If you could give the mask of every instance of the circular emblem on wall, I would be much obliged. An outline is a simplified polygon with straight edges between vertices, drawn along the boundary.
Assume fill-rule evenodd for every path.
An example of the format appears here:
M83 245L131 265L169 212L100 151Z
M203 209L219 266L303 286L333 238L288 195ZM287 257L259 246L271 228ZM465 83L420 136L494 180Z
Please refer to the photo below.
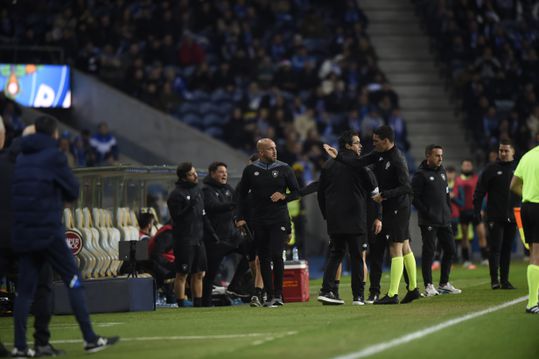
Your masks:
M74 256L78 255L81 251L83 247L83 242L81 234L79 232L71 230L66 230L65 235L66 241L68 246L71 250Z

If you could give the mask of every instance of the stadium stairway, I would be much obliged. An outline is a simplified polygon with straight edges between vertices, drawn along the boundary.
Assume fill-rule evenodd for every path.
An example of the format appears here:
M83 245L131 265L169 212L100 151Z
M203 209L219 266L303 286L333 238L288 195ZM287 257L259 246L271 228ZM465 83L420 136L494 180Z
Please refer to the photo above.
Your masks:
M403 0L361 0L359 4L369 19L368 33L379 59L379 67L386 75L392 86L399 96L403 115L408 127L408 138L411 144L411 152L418 164L424 157L424 149L427 144L434 143L444 146L444 164L458 165L462 159L470 156L469 146L466 141L462 121L454 113L454 107L451 103L449 93L444 87L445 82L435 64L434 55L429 52L429 39L422 31L419 18L415 15L412 2Z

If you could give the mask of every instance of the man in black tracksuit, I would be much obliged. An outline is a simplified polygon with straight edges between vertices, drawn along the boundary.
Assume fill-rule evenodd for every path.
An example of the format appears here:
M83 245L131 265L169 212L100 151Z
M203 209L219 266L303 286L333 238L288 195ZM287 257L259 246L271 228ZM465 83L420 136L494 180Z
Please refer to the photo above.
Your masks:
M204 204L208 219L219 238L219 242L215 244L211 238L206 244L206 249L208 264L207 272L204 278L203 306L212 306L211 298L213 283L218 272L221 263L224 257L233 253L239 253L245 256L247 253L244 246L240 246L242 239L239 230L235 227L234 222L237 206L234 189L227 183L228 179L227 165L222 162L212 162L208 169L208 175L204 178L203 183Z
M452 261L456 250L451 228L451 205L446 172L442 165L443 151L442 147L437 145L428 145L425 150L426 159L421 164L412 179L413 203L418 212L418 220L423 242L422 251L422 272L426 291L424 295L429 296L440 294L433 286L432 273L432 265L437 238L443 250L439 288L444 288L448 285Z
M385 297L374 302L376 304L399 304L398 287L405 267L410 281L408 293L401 303L408 303L421 297L417 288L415 259L409 243L408 226L411 206L410 199L411 189L407 165L402 155L395 145L394 140L394 132L390 126L382 126L374 131L373 136L374 151L360 158L345 158L333 148L324 145L329 155L348 165L358 168L373 164L373 170L379 185L380 193L372 197L377 203L382 203L383 211L383 224L382 231L378 236L378 240L386 240L389 244L389 248L392 259L389 291Z
M516 165L514 158L515 151L512 144L509 140L502 140L498 150L499 158L496 162L488 164L480 175L473 199L475 217L479 219L484 197L487 195L486 221L488 229L489 265L492 289L514 289L509 280L509 271L512 246L516 232L516 228L513 208L519 206L518 197L510 191L510 184Z
M270 307L283 305L282 298L282 290L284 270L284 263L282 257L284 246L291 231L290 219L287 206L287 199L299 198L299 187L293 171L290 166L277 160L277 152L275 143L269 137L257 141L257 148L259 155L259 159L246 167L243 172L239 189L239 215L236 224L239 227L243 226L251 203L253 214L254 235L264 286L268 297L263 306ZM252 201L246 201L251 190ZM273 262L273 282L272 279L271 262ZM287 188L291 193L285 195Z
M198 176L195 169L191 163L186 162L179 165L177 169L178 180L175 188L171 193L167 202L173 224L174 242L174 251L176 270L175 286L178 306L183 307L188 305L185 299L185 287L187 276L191 274L191 289L194 306L202 306L203 280L207 266L207 261L204 240L205 235L217 242L218 240L205 214L203 193L201 188L198 184Z
M321 291L318 300L325 304L345 304L342 300L332 292L338 267L343 259L347 245L349 249L352 278L351 282L353 298L352 305L363 305L364 301L362 245L367 242L367 200L374 188L366 169L362 167L356 169L334 160L330 159L324 166L321 173L318 191L318 202L322 213L327 222L327 230L331 240L331 250L326 267ZM346 131L339 139L340 155L344 158L358 158L361 150L361 146L359 136L351 131Z

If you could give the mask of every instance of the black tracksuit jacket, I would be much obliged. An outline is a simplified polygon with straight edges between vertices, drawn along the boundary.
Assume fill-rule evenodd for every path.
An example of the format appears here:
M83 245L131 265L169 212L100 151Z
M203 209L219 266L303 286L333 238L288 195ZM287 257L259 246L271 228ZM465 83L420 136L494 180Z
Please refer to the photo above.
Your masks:
M514 223L515 221L513 210L514 207L519 207L519 198L510 191L510 185L516 165L515 161L505 162L498 160L495 162L487 165L480 175L478 181L473 197L474 211L476 216L479 217L484 197L488 194L486 212L488 222L509 222Z
M418 212L418 220L420 226L445 226L450 224L451 216L450 198L446 172L443 166L435 168L429 167L425 161L423 161L414 175L412 179L413 200L413 204L416 208Z
M341 152L337 155L337 160L357 168L367 166L373 164L372 169L378 182L381 194L384 199L383 204L383 212L392 211L410 207L410 196L412 192L409 179L408 168L403 156L395 146L389 150L381 153L373 151L366 155L359 158L344 158Z
M244 219L249 217L250 208L252 205L252 221L254 225L269 225L278 224L282 225L290 223L290 219L287 205L287 201L299 198L299 188L297 180L291 167L287 164L280 161L276 161L272 163L268 163L258 160L244 168L241 180L241 184L238 188L239 208L239 218ZM286 195L288 199L272 203L271 196L274 192L286 193L287 188L291 192ZM249 201L249 190L251 196Z

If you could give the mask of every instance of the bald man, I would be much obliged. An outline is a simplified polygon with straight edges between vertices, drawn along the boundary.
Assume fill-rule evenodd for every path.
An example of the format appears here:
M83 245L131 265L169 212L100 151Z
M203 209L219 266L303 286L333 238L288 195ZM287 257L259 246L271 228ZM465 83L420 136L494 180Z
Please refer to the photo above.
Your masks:
M264 285L267 293L267 299L263 307L275 307L283 305L282 292L284 265L282 253L291 231L290 217L287 206L287 200L299 198L299 187L292 168L285 163L277 160L277 150L274 141L268 138L262 138L257 143L257 150L259 159L248 165L243 171L239 193L239 217L237 223L238 227L245 224L245 219L249 212L248 204L252 205L252 219L255 243L260 262L260 267ZM250 191L251 201L246 200ZM271 262L273 262L273 281L272 277Z

